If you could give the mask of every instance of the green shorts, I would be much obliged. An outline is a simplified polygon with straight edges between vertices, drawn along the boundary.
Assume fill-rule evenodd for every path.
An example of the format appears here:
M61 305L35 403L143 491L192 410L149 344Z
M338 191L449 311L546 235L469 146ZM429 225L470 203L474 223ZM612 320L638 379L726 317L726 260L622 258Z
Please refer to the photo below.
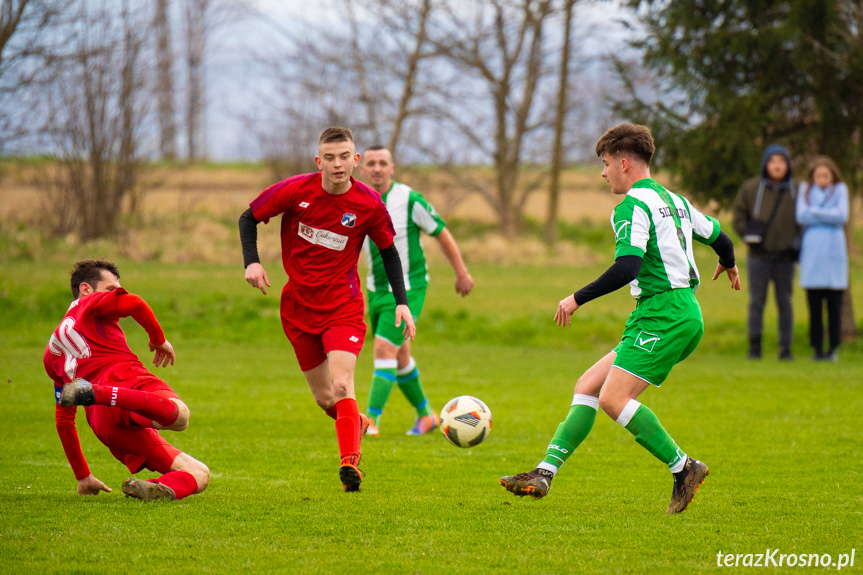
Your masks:
M395 313L396 303L393 295L390 291L382 292L374 292L368 291L368 297L369 311L373 333L375 337L379 337L399 348L405 339L402 333L404 327L395 327ZM421 288L407 291L408 304L414 321L418 320L424 304L426 289Z
M691 289L681 288L663 292L639 301L635 309L628 318L621 341L614 350L616 354L614 365L658 387L662 384L676 364L685 359L694 351L703 336L704 326L700 305Z

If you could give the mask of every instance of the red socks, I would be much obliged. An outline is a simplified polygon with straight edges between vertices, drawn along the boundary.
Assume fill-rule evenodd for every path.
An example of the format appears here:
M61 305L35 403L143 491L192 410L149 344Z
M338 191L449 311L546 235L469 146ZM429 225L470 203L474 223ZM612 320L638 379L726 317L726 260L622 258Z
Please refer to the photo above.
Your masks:
M355 399L347 398L336 403L335 407L337 414L335 425L340 455L343 458L352 453L360 454L360 421L358 405Z
M335 405L325 410L324 410L326 414L327 415L334 420L336 420L338 416L336 407Z
M156 479L150 480L170 488L174 491L177 501L193 494L197 491L197 482L193 475L184 471L172 471Z
M159 424L166 427L174 423L179 415L179 408L173 401L156 393L111 386L93 385L96 404L119 407L133 412L133 419L142 426L151 427L151 420ZM134 417L136 413L140 418Z

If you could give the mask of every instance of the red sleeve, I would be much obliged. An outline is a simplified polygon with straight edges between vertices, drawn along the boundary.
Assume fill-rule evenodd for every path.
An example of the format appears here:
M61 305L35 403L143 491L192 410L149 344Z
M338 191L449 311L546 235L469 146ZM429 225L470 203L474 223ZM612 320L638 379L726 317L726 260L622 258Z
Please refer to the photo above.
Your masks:
M55 412L55 419L57 431L67 458L78 481L90 475L90 470L82 451L75 424L75 419L77 411L77 406L73 406L63 407L57 404Z
M271 186L265 190L254 200L250 204L250 208L255 219L260 222L268 223L269 219L283 213L289 211L291 204L291 196L298 184L316 175L314 174L303 174L286 179Z
M160 345L164 343L166 339L162 329L156 318L154 313L151 308L143 299L136 295L127 293L124 289L123 294L118 294L116 298L116 305L113 313L107 315L113 318L118 319L122 317L131 317L145 329L149 336L150 342L154 345Z

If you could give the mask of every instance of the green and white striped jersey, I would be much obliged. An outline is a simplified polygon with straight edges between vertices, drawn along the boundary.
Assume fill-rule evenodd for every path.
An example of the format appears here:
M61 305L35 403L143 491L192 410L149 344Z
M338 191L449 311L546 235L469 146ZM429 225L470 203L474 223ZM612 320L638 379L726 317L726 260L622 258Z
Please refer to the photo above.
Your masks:
M647 297L676 288L697 287L699 281L698 272L693 252L692 239L705 244L711 244L720 235L720 225L716 219L702 214L684 197L670 192L652 179L642 179L635 183L621 202L612 212L611 222L616 238L615 259L625 255L634 255L642 257L642 265L637 278L630 283L632 296L636 298Z
M391 217L396 234L394 240L395 245L399 253L403 270L406 290L425 288L428 283L427 266L420 240L420 230L432 236L437 236L445 228L445 222L426 199L419 193L404 184L393 181L390 190L381 197ZM366 238L363 249L367 257L369 271L365 285L370 292L391 291L378 248Z

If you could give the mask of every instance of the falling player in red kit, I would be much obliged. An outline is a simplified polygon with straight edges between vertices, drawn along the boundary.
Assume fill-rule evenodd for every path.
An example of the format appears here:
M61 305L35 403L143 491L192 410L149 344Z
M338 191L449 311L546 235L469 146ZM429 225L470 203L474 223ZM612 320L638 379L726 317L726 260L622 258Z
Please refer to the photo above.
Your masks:
M334 420L341 459L339 475L345 491L359 491L363 475L358 466L361 457L360 442L369 421L359 411L354 390L354 370L365 338L364 303L356 264L366 236L379 248L396 303L395 326L404 325L404 335L411 341L415 335L415 326L408 306L399 254L393 242L394 231L391 219L378 193L350 176L359 162L351 132L347 128L331 127L321 133L316 163L321 172L295 176L275 184L260 194L242 215L239 222L247 282L264 293L271 284L260 262L257 249L257 224L281 214L282 261L289 279L281 294L281 317L284 330L293 347L299 363L317 404Z
M157 479L146 481L130 477L123 482L122 491L128 496L144 500L181 499L207 488L210 473L207 466L172 446L157 433L156 428L181 431L188 426L189 409L166 383L149 372L130 349L118 322L121 317L132 317L148 332L150 351L155 351L154 366L174 365L175 353L148 304L137 295L130 294L119 285L119 270L111 261L78 261L71 273L71 289L75 298L59 326L54 330L44 355L45 372L54 380L56 402L56 425L64 450L78 482L78 494L93 495L112 490L91 473L83 454L75 425L77 405L85 406L87 421L100 441L134 474L145 468L164 474Z

